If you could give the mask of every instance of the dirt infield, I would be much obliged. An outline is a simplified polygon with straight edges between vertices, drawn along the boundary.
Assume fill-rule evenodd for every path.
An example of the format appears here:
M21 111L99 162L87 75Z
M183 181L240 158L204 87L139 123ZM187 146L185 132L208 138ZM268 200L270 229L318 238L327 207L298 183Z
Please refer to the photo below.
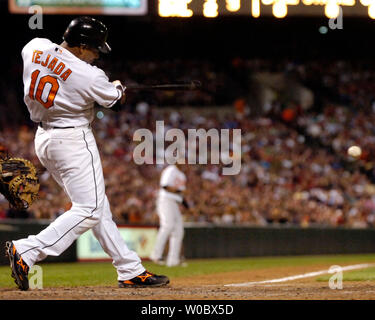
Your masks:
M14 288L0 288L0 300L26 299L31 300L129 300L375 300L375 281L343 282L343 289L331 290L327 282L319 282L314 278L308 278L272 284L259 284L241 287L229 287L224 284L242 283L253 281L261 281L297 275L315 271L328 269L327 266L315 266L313 267L294 267L276 268L248 271L222 273L213 275L199 276L172 279L170 285L162 288L130 289L122 289L112 286L48 288L41 290L30 290L24 293Z

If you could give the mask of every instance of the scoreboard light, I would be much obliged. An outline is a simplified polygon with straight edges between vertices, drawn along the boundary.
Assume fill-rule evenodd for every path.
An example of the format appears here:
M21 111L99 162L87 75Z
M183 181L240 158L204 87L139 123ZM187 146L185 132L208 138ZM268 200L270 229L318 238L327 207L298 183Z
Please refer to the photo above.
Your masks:
M343 16L354 17L368 17L375 20L375 0L158 0L159 15L162 17L190 17L194 15L200 15L209 18L214 18L219 16L238 15L247 15L250 17L257 18L263 16L273 16L280 19L290 16L324 16L328 18L337 18L342 11Z
M325 7L325 13L326 17L330 18L334 18L338 17L338 16L340 12L340 6L339 6L335 3L328 3Z
M192 2L192 0L166 0L162 1L159 1L159 15L162 17L190 17L193 15L193 11L189 9L188 8L188 4Z
M260 15L260 0L253 0L252 3L251 9L251 13L254 18L258 18Z
M375 19L375 5L370 5L369 8L369 16L373 19Z
M373 19L375 19L375 0L360 0L361 4L364 6L368 6L368 12L369 16Z
M210 18L217 17L218 15L218 5L216 2L216 0L208 0L204 3L203 8L203 12L204 16Z
M239 10L241 6L241 1L239 0L227 0L226 3L226 7L228 11L235 12Z
M273 5L273 15L278 18L283 18L287 16L288 11L286 3L284 3L280 1L279 1Z

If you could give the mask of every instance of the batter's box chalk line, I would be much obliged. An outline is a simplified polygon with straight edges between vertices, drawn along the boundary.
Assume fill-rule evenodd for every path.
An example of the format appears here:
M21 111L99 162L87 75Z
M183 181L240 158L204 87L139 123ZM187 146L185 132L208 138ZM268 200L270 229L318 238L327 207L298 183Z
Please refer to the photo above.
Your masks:
M330 273L328 272L330 271L326 269L319 271L313 272L286 277L276 279L260 281L252 282L239 283L229 284L223 285L226 287L243 287L260 285L264 284L268 284L277 283L296 280L305 278L314 277L326 274ZM375 266L375 262L371 264L359 264L342 267L341 266L341 271L347 271L363 269Z

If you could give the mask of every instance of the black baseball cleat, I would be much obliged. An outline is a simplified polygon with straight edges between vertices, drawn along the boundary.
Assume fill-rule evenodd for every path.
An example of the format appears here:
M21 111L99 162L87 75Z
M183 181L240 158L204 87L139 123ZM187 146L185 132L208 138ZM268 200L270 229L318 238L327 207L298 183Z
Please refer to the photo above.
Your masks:
M129 287L135 288L156 287L166 286L169 282L169 278L167 276L161 275L156 275L150 272L146 271L143 272L143 273L137 276L130 280L118 281L118 286L121 288L131 288Z
M7 242L6 243L6 255L9 259L11 270L12 268L12 273L11 275L14 279L19 289L23 290L27 290L29 289L29 285L28 276L29 268L17 251L13 243L9 241Z

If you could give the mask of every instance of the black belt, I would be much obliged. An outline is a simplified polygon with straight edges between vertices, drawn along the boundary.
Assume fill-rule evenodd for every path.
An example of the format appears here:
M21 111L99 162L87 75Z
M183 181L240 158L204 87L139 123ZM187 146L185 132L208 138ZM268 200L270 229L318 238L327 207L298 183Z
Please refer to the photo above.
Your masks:
M173 193L179 195L183 194L182 193L181 191L174 192L167 189L169 188L166 186L161 187L168 192Z
M50 128L57 129L63 129L76 128L74 126L70 126L68 127L52 127ZM43 126L42 122L39 122L39 125L42 129L43 127Z

